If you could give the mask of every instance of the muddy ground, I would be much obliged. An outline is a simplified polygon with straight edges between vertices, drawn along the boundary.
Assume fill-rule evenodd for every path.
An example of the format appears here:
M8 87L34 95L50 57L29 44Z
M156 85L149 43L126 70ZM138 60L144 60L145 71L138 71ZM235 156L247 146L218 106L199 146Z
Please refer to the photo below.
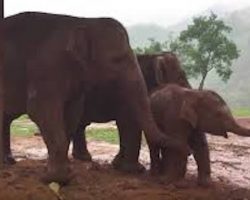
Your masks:
M61 188L59 197L46 185L42 184L39 179L40 175L45 170L47 153L43 142L41 138L36 136L26 138L22 137L12 137L12 146L15 156L19 161L16 165L3 169L0 173L0 200L54 200L58 199L73 200L121 200L125 199L136 200L163 200L167 199L186 200L214 199L237 200L250 200L250 138L244 138L235 136L231 134L229 139L208 136L211 153L212 176L214 184L211 188L201 188L196 185L196 166L192 157L189 158L187 180L189 184L189 188L183 189L175 187L171 185L166 185L161 181L146 174L135 176L120 173L113 170L109 164L112 159L118 150L118 146L102 142L89 141L88 145L94 159L95 163L84 163L72 160L71 164L75 177L69 185ZM146 148L142 148L140 160L147 168L149 164L148 152ZM250 128L250 119L239 119L240 123Z

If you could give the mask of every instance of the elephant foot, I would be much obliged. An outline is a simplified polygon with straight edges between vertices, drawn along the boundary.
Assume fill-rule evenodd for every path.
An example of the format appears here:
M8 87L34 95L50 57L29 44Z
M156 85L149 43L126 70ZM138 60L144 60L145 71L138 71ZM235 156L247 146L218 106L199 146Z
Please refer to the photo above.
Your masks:
M115 157L112 162L112 164L114 167L117 166L121 165L124 160L124 158L123 154L119 152Z
M136 174L141 173L143 173L145 171L145 167L141 164L139 162L135 163L130 163L123 161L118 164L117 162L113 162L112 164L114 168L115 169L123 172Z
M67 185L73 177L73 175L71 174L66 175L57 173L45 173L41 178L41 180L42 182L47 184L48 183L55 182L60 184L61 185Z
M150 173L152 176L157 176L161 175L165 173L162 169L162 167L158 165L152 165L152 164L151 162Z
M16 164L16 160L14 158L11 154L7 154L9 155L5 155L4 158L4 164L8 165L12 165Z
M161 171L159 175L160 175L158 179L159 179L159 182L165 185L169 185L170 184L176 187L177 188L185 188L189 185L185 179L185 176L180 173L174 171L169 169L164 169L166 170Z
M173 183L173 185L177 188L182 189L186 189L190 187L190 183L186 180L183 179L179 180L178 180Z
M77 152L73 151L72 155L74 159L82 161L92 161L92 159L91 154L87 151L83 152L79 153L81 152Z
M45 183L49 183L54 182L61 184L59 185L64 185L68 184L73 177L73 174L72 174L70 169L68 165L64 166L61 165L60 167L52 168L48 168L48 171L41 177L41 181Z
M205 176L207 177L198 177L197 184L200 186L205 188L210 187L214 184L213 183L210 176Z

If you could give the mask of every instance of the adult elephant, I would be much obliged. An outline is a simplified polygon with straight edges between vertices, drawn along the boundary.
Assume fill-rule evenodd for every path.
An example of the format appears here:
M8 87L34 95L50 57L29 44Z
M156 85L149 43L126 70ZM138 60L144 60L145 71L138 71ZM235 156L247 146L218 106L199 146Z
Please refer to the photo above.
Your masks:
M137 55L137 58L140 66L147 86L148 92L149 93L151 93L160 86L166 84L170 84L172 83L177 84L183 87L191 88L191 86L188 81L185 73L181 67L180 63L177 57L174 53L170 52L163 52L165 53L153 54L142 54Z
M161 134L152 117L145 83L137 61L129 45L127 32L121 24L114 19L106 18L84 18L42 13L28 12L11 16L5 19L6 41L5 39L6 55L5 60L6 70L5 74L6 85L4 118L5 154L6 161L13 162L10 147L10 140L9 127L12 120L24 113L28 113L30 117L39 127L48 150L48 170L44 180L48 181L67 182L69 178L69 163L67 155L71 134L75 133L82 116L93 116L96 111L101 112L97 120L116 119L120 133L121 150L116 157L117 169L134 172L141 169L138 159L141 135L141 130L143 130L148 141L152 144L163 146L167 145L182 148L180 144ZM90 99L93 104L93 111L88 108Z
M85 99L85 111L80 123L76 132L73 136L73 157L80 160L87 161L91 161L91 156L88 151L86 142L85 131L86 126L92 122L96 122L101 123L110 121L115 119L115 115L113 108L116 101L111 94L107 93L105 98L102 98L103 94L103 90L100 86L89 92ZM136 55L147 86L148 93L150 93L155 89L160 86L164 84L171 83L176 83L182 86L190 87L184 72L181 68L178 60L174 53L169 52L167 53L147 55ZM124 156L124 147L131 145L133 141L129 139L129 140L120 143L120 152L116 158L113 163L116 168L120 168L120 162ZM118 130L120 135L123 135L125 130L129 131L136 135L140 138L141 132L138 126L130 127L121 124L117 121ZM141 165L138 169L142 170L144 169Z
M143 74L147 87L149 95L151 93L162 85L167 84L174 83L179 85L183 87L192 88L188 81L186 77L185 73L182 69L176 55L170 52L165 52L167 53L144 55L136 55ZM113 119L110 114L110 107L106 107L102 105L102 100L99 96L97 90L90 93L87 97L85 103L86 111L76 132L73 137L73 157L82 160L87 161L91 160L91 156L87 148L85 134L85 130L86 126L93 122L107 122ZM206 185L210 184L210 163L208 146L205 134L203 133L198 134L194 133L190 139L189 144L193 150L193 154L198 166L199 177L198 181L200 185ZM120 167L119 162L122 160L124 144L120 142L120 152L116 158L113 163L115 167ZM133 134L139 135L140 132L139 129L134 128L129 130L135 133ZM119 133L122 134L121 128L119 128L119 123L118 126ZM109 106L113 106L112 99L110 99L111 105ZM126 141L129 143L124 145L130 145L131 141Z
M0 4L0 167L4 166L3 165L3 139L2 135L3 131L3 108L4 104L3 99L3 66L4 50L3 45L2 45L4 40L3 27L2 23L4 14L3 11L3 1L1 1Z

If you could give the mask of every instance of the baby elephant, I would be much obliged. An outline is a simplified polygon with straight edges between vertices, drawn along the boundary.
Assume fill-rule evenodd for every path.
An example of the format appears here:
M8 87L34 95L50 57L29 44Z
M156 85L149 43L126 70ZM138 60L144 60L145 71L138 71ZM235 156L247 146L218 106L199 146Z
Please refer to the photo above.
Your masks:
M182 142L186 145L192 143L191 138L194 138L194 134L205 132L215 135L227 137L227 132L232 132L238 135L250 137L250 129L247 129L237 124L232 115L229 108L223 99L215 92L208 90L197 90L184 88L174 84L170 84L163 87L151 94L151 106L155 120L160 129L166 134L173 136L178 140ZM166 175L166 182L172 182L182 180L185 174L188 154L184 155L171 148L159 148L151 145L150 147L151 167L151 173L162 173ZM198 175L198 181L199 179L199 173Z

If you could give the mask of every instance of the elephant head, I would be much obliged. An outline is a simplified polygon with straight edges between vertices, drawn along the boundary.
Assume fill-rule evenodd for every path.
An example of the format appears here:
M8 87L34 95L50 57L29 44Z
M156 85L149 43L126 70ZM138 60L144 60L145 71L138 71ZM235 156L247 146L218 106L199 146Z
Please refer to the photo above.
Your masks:
M157 76L161 78L159 81L159 83L169 83L176 84L183 87L191 88L191 87L187 79L186 75L184 71L181 67L180 63L177 57L174 53L170 52L165 52L167 53L163 53L161 57L160 57L156 60L159 62L159 66L156 73L160 74L162 74Z
M159 54L137 55L137 58L144 76L148 89L149 92L162 85L172 83L177 84L181 86L190 88L191 87L186 77L186 75L182 68L181 69L180 63L178 59L174 53L168 52L167 52Z
M245 128L239 125L235 120L228 106L224 100L218 94L213 91L207 90L199 91L201 90L188 90L188 88L185 92L185 96L182 105L180 113L181 118L189 122L193 128L203 132L207 132L215 135L219 135L223 136L227 138L227 132L232 132L238 135L243 136L250 137L250 129Z

